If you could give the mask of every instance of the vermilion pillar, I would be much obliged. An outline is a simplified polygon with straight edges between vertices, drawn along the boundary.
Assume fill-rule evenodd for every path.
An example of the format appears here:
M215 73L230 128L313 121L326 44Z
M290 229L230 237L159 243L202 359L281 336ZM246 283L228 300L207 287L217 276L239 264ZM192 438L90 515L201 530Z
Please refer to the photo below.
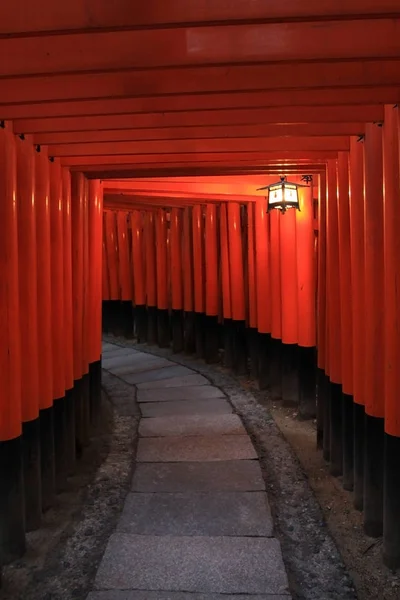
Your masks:
M251 371L252 376L257 379L259 372L259 338L257 330L257 291L256 268L256 247L255 224L255 202L249 202L246 207L247 211L247 325L248 329L247 334L247 340L250 359Z
M342 471L342 419L341 415L342 401L342 392L341 388L342 376L341 341L340 285L339 242L338 215L338 203L337 196L338 192L337 165L337 160L329 160L327 168L327 281L328 288L327 295L327 303L329 358L330 398L330 470L333 475L340 475Z
M0 265L3 283L0 287L0 327L2 339L0 346L0 368L2 375L2 384L0 390L0 408L2 416L0 420L0 469L2 480L0 488L0 528L2 532L0 547L3 559L9 561L22 555L25 549L25 527L24 494L22 467L22 446L21 442L22 430L21 396L20 330L18 267L18 240L16 154L15 142L10 123L4 123L0 128L0 226L1 230L0 241Z
M318 231L317 246L318 250L317 275L317 299L316 304L317 324L316 323L317 342L317 446L324 449L324 457L328 459L330 445L329 438L329 400L330 400L328 384L327 333L327 266L326 243L326 204L327 190L326 171L320 174L318 181Z
M248 326L253 329L257 329L257 292L255 270L256 257L255 238L255 203L249 203L247 206L247 245L248 267Z
M214 204L207 204L206 209L205 238L205 314L206 316L204 321L205 327L205 355L206 361L212 363L218 361L218 325L219 303L218 261L217 230L218 226L217 219L217 206Z
M24 471L26 505L26 526L28 531L38 528L41 518L41 484L40 451L39 399L38 354L37 267L36 216L34 148L30 137L19 136L16 140L17 154L17 194L19 273L20 321L21 349L21 393L23 428Z
M183 243L182 250L183 254L182 258L183 266L183 284L184 306L185 317L184 318L184 346L185 352L190 353L195 351L194 313L194 290L193 271L192 216L192 211L191 207L185 207L183 211Z
M130 266L130 254L128 234L128 213L125 211L117 211L116 215L117 221L117 231L119 266L119 279L121 294L121 304L120 308L122 320L122 331L127 338L132 338L133 336L132 285L132 278Z
M294 209L290 209L280 216L280 265L281 287L281 313L282 335L282 397L284 404L297 406L299 401L298 360L298 299L296 236L296 213Z
M66 419L65 390L65 353L66 349L65 342L64 280L64 259L62 174L59 159L54 159L50 164L50 208L51 230L51 252L52 312L53 376L53 389L54 403L55 435L56 481L57 488L60 492L65 487L67 472L67 442Z
M352 302L351 258L350 223L349 188L349 152L338 152L338 221L339 243L340 289L341 328L342 388L343 395L342 400L342 427L343 449L343 488L353 490L353 356Z
M156 259L155 219L153 211L147 211L145 215L145 241L146 263L146 289L148 313L148 341L151 345L157 342L157 282Z
M168 289L168 266L167 243L167 229L168 225L167 218L167 212L163 209L158 209L156 216L156 263L157 285L157 319L158 343L160 347L168 347L170 342L169 327L169 315L168 310L169 306Z
M267 212L267 200L263 198L256 199L254 220L255 228L255 267L257 322L257 327L259 334L259 363L258 367L259 377L259 388L271 387L271 376L274 383L279 383L275 392L280 395L280 367L278 343L272 342L270 337L271 327L271 309L273 301L272 293L276 299L276 294L279 293L279 329L280 327L280 293L276 289L276 281L271 288L270 251L275 252L279 255L280 249L275 247L270 248L270 216ZM271 360L273 355L273 365ZM280 265L279 260L276 264Z
M364 209L365 229L365 310L364 314L365 340L365 409L366 413L365 430L365 452L364 463L365 467L364 486L364 527L367 534L373 536L382 535L383 485L383 463L384 389L384 307L382 296L384 290L383 229L383 167L382 144L382 127L376 124L367 124L365 136L365 205Z
M230 282L231 296L231 304L232 318L235 329L234 334L234 342L233 346L234 354L233 367L238 374L245 374L247 370L246 343L244 330L246 317L245 304L244 278L243 263L242 229L241 214L241 206L236 202L228 202L228 225L229 247Z
M354 428L353 440L354 446L354 507L361 511L363 506L364 470L364 426L365 380L364 376L365 362L365 329L364 325L365 315L365 302L364 279L365 275L364 236L364 142L353 136L350 140L350 195L351 267L352 293L351 307L352 312L353 348L353 396L354 404L353 408Z
M316 278L315 249L313 197L315 186L311 183L307 186L298 188L300 211L296 211L296 244L297 266L297 290L298 332L299 402L299 414L303 418L315 418L316 414L316 354L315 350L316 340Z
M400 217L399 204L400 200L399 179L399 112L397 107L386 106L383 134L384 184L384 330L385 428L384 476L383 557L388 568L394 569L400 567L400 521L399 516L400 494L400 478L398 458L400 451L400 410L399 401L400 377L398 365L400 364L400 321L399 312L400 266L399 260L400 254Z
M35 181L36 215L37 263L38 332L38 365L39 387L40 421L42 497L42 506L45 511L53 504L55 497L55 472L54 439L53 394L52 339L51 265L50 224L50 193L49 162L47 150L42 147L35 152Z
M267 207L267 202L264 198L256 200L255 213L256 256L257 314L257 323L258 331L263 334L270 333L271 329L270 281L269 262L269 235Z
M76 433L78 455L82 452L84 445L87 441L86 400L82 380L84 373L84 309L84 244L85 222L84 210L85 200L85 179L82 173L72 173L71 219L72 235L72 269L73 305L74 309L73 320L73 338L74 346L73 353L75 397Z
M101 329L102 285L102 258L103 236L103 195L102 186L99 180L91 180L88 182L89 216L89 322L89 357L90 401L90 416L92 422L96 422L100 408L101 396L101 360L102 348Z
M220 232L221 258L222 302L222 314L224 319L232 319L231 298L230 273L229 266L229 240L228 235L227 212L227 206L225 203L220 206Z
M269 216L269 238L270 242L269 249L269 255L270 259L269 268L269 281L268 288L270 292L271 337L280 341L282 334L282 324L281 313L282 309L281 282L281 262L280 239L280 223L282 216L279 210L273 210ZM263 302L264 306L264 310L267 310L267 302L265 296Z
M69 472L73 472L75 464L76 453L75 442L75 411L74 386L73 353L73 299L72 276L72 241L71 218L71 176L68 169L62 168L62 175L63 224L63 253L64 257L63 280L64 312L65 316L64 325L65 353L64 351L65 363L65 378L66 400L65 406L67 456L68 468Z
M169 271L171 279L172 334L173 352L181 352L184 347L183 324L183 291L182 272L183 274L182 256L183 210L179 208L172 208L170 216L170 253L169 251L170 260Z
M131 214L132 250L132 258L133 280L135 312L136 334L138 342L143 342L147 340L147 323L146 300L146 282L145 259L145 244L143 232L144 223L143 220L143 214L138 210L134 210Z
M203 210L201 204L196 204L192 210L192 232L193 254L194 301L196 353L198 357L204 357L204 334L203 315L205 311L205 290L204 285L205 279L204 256L204 233Z

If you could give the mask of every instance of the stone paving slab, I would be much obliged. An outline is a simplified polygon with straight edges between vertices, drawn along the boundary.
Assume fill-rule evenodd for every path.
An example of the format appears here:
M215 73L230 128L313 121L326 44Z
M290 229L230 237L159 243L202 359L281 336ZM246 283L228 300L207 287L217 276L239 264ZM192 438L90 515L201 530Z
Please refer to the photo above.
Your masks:
M122 533L116 533L111 536L104 556L96 577L95 589L120 589L177 591L234 594L284 594L289 589L279 543L273 538L219 537L141 536Z
M216 462L157 463L144 463L136 465L131 490L139 492L195 492L244 491L264 491L265 487L259 463L253 460L231 460Z
M117 375L122 378L124 378L124 376L134 374L140 372L154 370L166 367L173 366L173 363L165 359L161 358L156 358L146 359L145 357L139 356L141 358L136 360L136 356L133 356L130 361L120 365L116 367L112 367L113 374Z
M262 595L224 594L202 594L186 592L143 591L132 591L109 590L103 591L91 592L86 600L291 600L289 595L264 594Z
M192 436L213 435L246 435L246 431L238 415L229 414L227 415L194 415L182 416L158 417L142 420L139 429L139 436L144 437Z
M131 348L124 347L118 346L114 346L112 350L107 350L105 354L104 359L107 359L115 357L129 354L133 356L139 353L135 350Z
M109 343L103 342L102 347L102 353L108 352L113 350L117 347L114 345Z
M166 388L150 390L146 390L138 389L137 396L138 402L156 402L176 400L196 400L216 398L225 398L225 397L222 391L215 387L210 385L204 385L200 386L192 386L182 387Z
M265 492L214 492L210 493L153 493L149 494L131 493L127 497L122 515L118 525L118 530L128 533L144 535L205 536L262 536L267 537L272 535L272 520Z
M203 462L251 459L257 458L256 453L247 435L212 435L208 436L178 437L139 438L136 462L184 462L199 461Z
M168 379L156 381L149 382L145 382L137 385L138 389L152 389L165 388L186 386L209 385L209 381L203 376L199 374L194 374L181 377L175 377Z
M229 402L224 399L218 399L202 400L170 401L160 402L152 402L142 403L140 409L143 418L168 416L212 414L228 414L234 412Z
M170 363L174 366L167 366L163 368L147 371L131 375L126 375L122 377L126 382L135 385L143 382L159 380L183 376L184 376L193 372L186 367ZM142 390L141 393L163 392L164 388L160 390ZM175 389L174 387L169 389ZM187 387L182 389L188 389Z
M137 363L142 364L146 364L146 362L153 362L152 360L146 361L138 354L124 354L116 356L105 357L102 362L102 367L108 370L113 370L121 367L125 367L132 364L132 365Z

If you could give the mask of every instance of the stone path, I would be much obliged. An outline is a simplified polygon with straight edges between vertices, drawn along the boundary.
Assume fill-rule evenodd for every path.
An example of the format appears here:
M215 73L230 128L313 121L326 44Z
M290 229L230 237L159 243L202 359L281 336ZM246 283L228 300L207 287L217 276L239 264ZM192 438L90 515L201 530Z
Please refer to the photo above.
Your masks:
M142 414L139 432L140 436L132 485L115 533L111 536L95 580L95 590L89 594L88 600L266 600L291 600L279 542L273 535L273 525L261 472L252 443L241 422L222 392L201 375L167 360L131 349L105 343L103 347L103 368L132 386L132 398L136 395Z

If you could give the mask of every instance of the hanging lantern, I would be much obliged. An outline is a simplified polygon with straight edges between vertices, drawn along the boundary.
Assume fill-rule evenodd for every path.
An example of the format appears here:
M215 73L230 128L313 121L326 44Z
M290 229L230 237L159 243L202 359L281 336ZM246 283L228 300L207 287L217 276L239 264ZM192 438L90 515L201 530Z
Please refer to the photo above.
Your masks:
M281 177L280 181L269 185L263 188L260 188L256 191L268 189L268 205L267 212L269 212L273 209L281 210L284 214L289 208L293 208L300 210L299 204L298 191L299 184L288 182L285 177Z

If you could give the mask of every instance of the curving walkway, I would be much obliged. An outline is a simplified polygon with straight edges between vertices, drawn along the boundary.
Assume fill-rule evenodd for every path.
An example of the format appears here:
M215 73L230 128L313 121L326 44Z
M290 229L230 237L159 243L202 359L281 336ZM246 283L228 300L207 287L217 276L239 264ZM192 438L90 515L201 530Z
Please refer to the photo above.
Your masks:
M252 443L241 422L222 392L201 375L174 362L132 349L106 343L103 347L103 368L132 386L132 400L136 394L142 416L139 431L140 436L132 485L115 533L111 537L96 576L95 591L89 594L88 600L222 600L232 598L239 600L290 600L287 578L278 541L273 535L273 525L260 467Z

